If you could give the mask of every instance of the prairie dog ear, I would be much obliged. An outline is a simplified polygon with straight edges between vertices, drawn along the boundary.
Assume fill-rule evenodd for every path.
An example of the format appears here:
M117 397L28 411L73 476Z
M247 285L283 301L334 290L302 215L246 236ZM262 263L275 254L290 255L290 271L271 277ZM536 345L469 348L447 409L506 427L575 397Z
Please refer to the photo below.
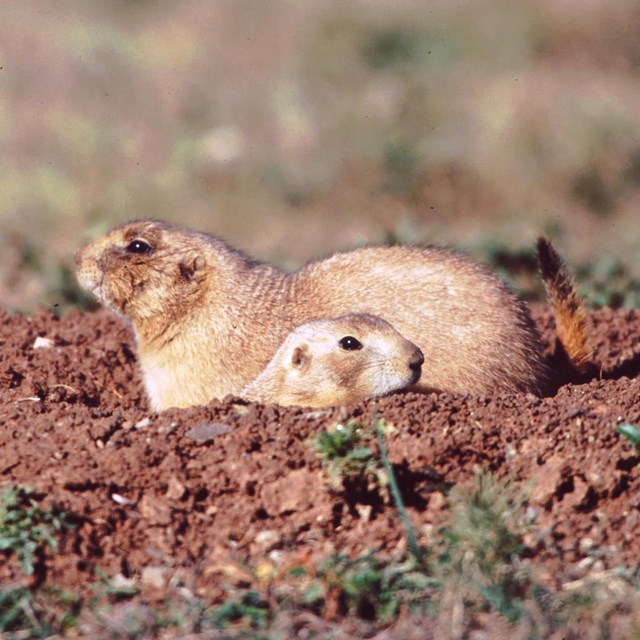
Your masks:
M311 360L311 354L309 350L308 345L304 344L295 347L292 353L291 358L291 364L294 369L302 370L306 368L309 364Z
M186 256L184 260L180 262L179 267L180 273L183 279L187 281L193 280L198 274L198 273L203 271L206 265L204 257L198 254L194 256Z

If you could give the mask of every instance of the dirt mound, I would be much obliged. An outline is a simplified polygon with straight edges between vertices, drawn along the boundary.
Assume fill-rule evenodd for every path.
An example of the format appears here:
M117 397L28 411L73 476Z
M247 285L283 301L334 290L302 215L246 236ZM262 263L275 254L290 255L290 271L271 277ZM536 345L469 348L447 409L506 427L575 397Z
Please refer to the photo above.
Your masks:
M105 310L90 314L73 312L59 320L45 311L32 317L0 315L0 484L23 483L72 514L77 526L63 533L59 552L40 558L34 579L82 593L95 578L96 570L135 578L146 599L161 599L171 581L188 580L196 595L213 599L221 595L221 576L228 564L277 551L280 557L327 554L337 551L354 556L372 549L392 553L407 544L393 506L365 487L349 496L330 490L327 477L309 440L319 432L352 416L367 426L377 414L394 426L386 441L410 515L422 543L428 544L445 507L444 488L469 478L480 467L500 477L531 481L530 507L537 521L529 555L555 586L595 570L635 565L640 554L640 454L614 430L621 422L640 422L640 311L602 309L591 314L592 330L602 371L599 379L564 386L551 398L504 394L491 397L401 394L370 403L324 411L247 404L233 399L199 408L149 413L135 360L132 337L126 325ZM25 580L15 557L0 565L0 583ZM546 308L535 308L535 318L545 336L552 336L553 323Z

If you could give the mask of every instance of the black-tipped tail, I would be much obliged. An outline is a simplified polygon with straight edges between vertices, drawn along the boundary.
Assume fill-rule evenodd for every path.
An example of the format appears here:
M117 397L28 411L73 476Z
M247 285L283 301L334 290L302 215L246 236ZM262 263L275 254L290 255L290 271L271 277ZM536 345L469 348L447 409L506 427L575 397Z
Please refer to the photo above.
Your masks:
M593 366L593 350L589 343L586 311L584 301L577 292L572 275L562 259L548 239L541 237L536 242L538 264L549 302L551 306L555 320L558 339L570 366L582 374L587 373Z

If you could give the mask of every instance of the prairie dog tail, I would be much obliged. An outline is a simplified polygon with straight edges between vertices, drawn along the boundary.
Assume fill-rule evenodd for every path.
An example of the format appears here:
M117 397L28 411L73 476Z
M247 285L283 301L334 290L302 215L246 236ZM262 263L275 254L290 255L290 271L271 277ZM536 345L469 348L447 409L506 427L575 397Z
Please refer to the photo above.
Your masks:
M540 236L536 243L538 265L550 305L551 305L556 324L557 335L561 345L565 352L571 366L579 373L584 374L589 370L593 363L593 350L589 342L587 326L587 316L584 301L577 293L572 275L566 265L549 240Z

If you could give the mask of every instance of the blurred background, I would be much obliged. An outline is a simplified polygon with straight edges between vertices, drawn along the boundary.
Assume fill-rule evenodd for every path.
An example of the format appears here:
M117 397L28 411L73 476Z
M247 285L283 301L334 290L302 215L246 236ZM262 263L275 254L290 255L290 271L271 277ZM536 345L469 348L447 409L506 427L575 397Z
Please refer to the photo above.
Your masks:
M335 250L373 242L446 243L464 249L502 271L528 297L538 294L531 249L537 234L548 234L579 275L582 288L593 304L640 305L640 6L637 0L461 0L349 0L180 0L22 0L0 3L0 304L6 309L28 311L42 304L60 309L83 302L74 283L72 253L80 243L129 218L157 217L221 235L253 256L291 269Z

